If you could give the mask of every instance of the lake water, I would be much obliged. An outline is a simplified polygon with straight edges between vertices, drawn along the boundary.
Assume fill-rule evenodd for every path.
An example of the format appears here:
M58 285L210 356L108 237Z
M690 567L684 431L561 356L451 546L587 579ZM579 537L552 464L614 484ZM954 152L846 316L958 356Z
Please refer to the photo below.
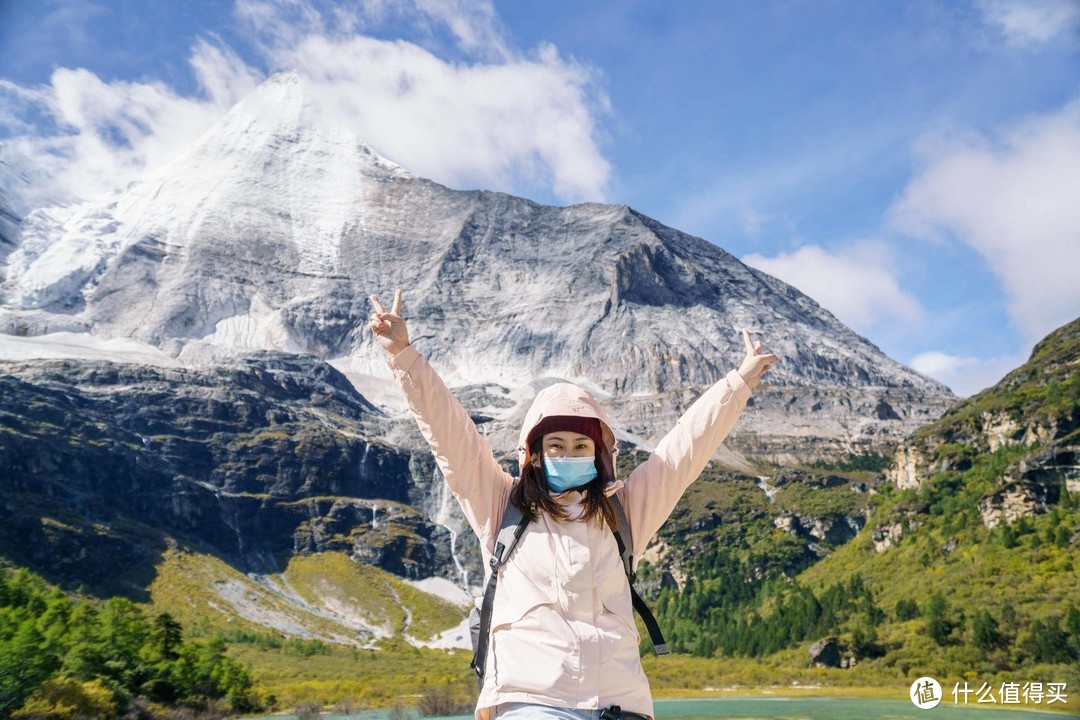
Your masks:
M982 706L956 706L947 701L932 709L921 710L907 700L890 700L835 698L797 698L772 697L768 698L736 698L661 700L654 701L657 720L725 720L729 719L752 720L949 720L1045 720L1069 716L1054 712L1038 711L1032 706L1010 706L1018 709L1001 709ZM389 710L346 716L322 716L341 720L388 720ZM472 720L472 715L451 717L445 720ZM271 720L287 720L292 717L278 715ZM1080 711L1074 711L1071 715L1080 716ZM1059 702L1054 706L1064 709Z

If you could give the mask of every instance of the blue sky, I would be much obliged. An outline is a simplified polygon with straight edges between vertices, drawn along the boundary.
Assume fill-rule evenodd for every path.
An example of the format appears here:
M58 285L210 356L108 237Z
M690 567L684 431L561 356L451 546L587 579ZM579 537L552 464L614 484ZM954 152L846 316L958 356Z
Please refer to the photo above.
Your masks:
M167 160L272 71L295 70L316 89L326 121L348 125L382 153L417 173L459 188L485 187L558 204L587 200L622 203L711 242L802 289L890 355L968 394L991 384L1026 359L1034 342L1080 312L1080 0L718 2L374 0L336 4L319 0L214 0L156 3L127 0L0 0L0 158L32 175L30 187L8 173L0 179L28 205L107 192Z

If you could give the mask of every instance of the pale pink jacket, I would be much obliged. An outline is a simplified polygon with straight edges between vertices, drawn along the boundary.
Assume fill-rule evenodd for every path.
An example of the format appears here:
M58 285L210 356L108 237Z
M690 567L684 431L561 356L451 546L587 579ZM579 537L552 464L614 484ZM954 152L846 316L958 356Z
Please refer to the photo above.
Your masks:
M489 720L500 703L521 702L595 710L613 705L653 716L652 696L639 659L639 639L633 615L629 585L612 531L599 523L574 521L558 522L543 514L526 528L514 552L501 570L494 603L485 680L476 708L476 720ZM480 542L486 571L514 479L501 468L485 438L425 359L411 345L387 361L448 484ZM702 395L658 444L652 455L634 470L625 482L617 482L607 489L619 494L633 533L634 557L638 559L690 483L697 478L745 408L751 390L734 369ZM526 435L544 416L567 415L594 417L602 422L603 438L614 459L616 443L609 421L591 393L564 382L540 391L528 413L521 432L519 452L523 458ZM572 490L556 497L575 518L580 512L581 494Z

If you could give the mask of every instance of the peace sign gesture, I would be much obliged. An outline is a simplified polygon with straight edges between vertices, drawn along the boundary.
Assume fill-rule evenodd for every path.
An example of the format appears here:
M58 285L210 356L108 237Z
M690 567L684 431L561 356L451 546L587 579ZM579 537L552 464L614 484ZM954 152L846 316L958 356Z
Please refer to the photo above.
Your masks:
M744 328L742 334L746 351L746 357L738 370L739 374L751 389L755 388L760 382L761 378L775 363L779 362L779 358L775 355L763 352L761 340L752 339L748 330Z
M370 327L377 340L392 357L407 347L410 343L405 322L400 315L402 303L402 290L396 289L391 312L387 312L374 294L369 297L374 309L370 317Z

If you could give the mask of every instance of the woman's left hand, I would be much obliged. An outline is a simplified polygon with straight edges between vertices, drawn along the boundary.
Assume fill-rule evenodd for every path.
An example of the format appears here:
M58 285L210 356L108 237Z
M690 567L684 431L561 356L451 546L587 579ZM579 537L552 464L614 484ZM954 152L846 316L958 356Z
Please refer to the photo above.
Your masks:
M738 370L739 374L750 389L756 388L760 382L763 375L771 369L772 365L780 361L778 357L772 354L763 352L761 341L752 339L748 330L744 328L742 333L746 350L746 356Z

